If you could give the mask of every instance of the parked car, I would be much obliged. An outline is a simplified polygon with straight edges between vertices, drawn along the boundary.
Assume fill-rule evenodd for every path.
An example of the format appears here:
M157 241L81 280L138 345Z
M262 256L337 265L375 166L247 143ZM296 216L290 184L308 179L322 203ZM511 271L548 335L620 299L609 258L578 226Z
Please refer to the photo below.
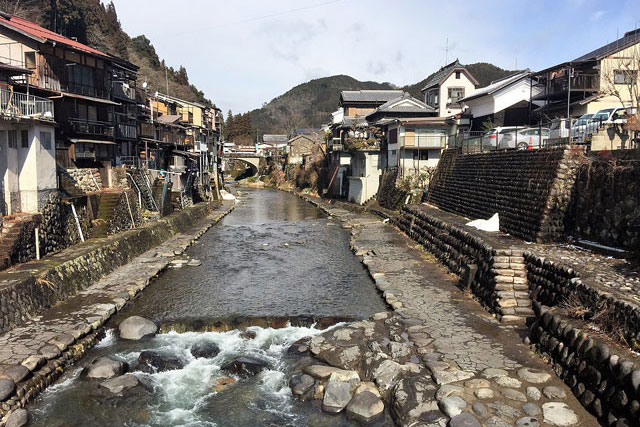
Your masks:
M570 131L569 132L570 122L572 127L575 125L575 119L558 118L560 119L553 119L550 128L550 138L553 139L568 138Z
M627 124L627 117L632 114L636 113L636 107L616 107L612 111L604 122L604 123L609 124Z
M513 142L514 146L509 148L525 149L532 148L540 148L546 145L546 141L550 136L550 129L545 127L542 128L538 127L533 127L519 130L517 137Z
M510 142L511 140L515 141L515 134L519 127L512 126L510 127L499 127L490 129L482 138L482 142L483 150L492 150L509 148Z
M591 134L594 130L593 120L594 114L584 114L578 118L574 125L572 132L572 140L577 143L583 143L586 135ZM597 125L595 127L597 130Z

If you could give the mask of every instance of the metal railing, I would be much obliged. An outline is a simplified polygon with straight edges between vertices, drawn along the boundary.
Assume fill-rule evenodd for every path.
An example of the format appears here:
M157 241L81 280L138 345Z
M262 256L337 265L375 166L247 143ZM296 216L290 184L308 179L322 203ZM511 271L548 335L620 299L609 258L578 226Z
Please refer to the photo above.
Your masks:
M16 92L10 89L0 89L0 112L3 116L27 118L36 118L41 120L54 121L54 106L53 101L35 96Z
M70 118L68 120L74 132L80 134L102 135L105 136L114 136L114 125L110 122L94 121L76 118Z
M447 143L447 135L432 134L434 135L416 135L408 139L406 136L401 136L400 139L401 147L416 148L426 148L441 149L446 147Z
M116 135L119 137L129 139L137 139L137 126L129 124L117 123L116 130Z
M131 101L135 101L136 98L135 89L131 87L125 86L125 83L121 82L112 82L112 94L114 98L118 99Z

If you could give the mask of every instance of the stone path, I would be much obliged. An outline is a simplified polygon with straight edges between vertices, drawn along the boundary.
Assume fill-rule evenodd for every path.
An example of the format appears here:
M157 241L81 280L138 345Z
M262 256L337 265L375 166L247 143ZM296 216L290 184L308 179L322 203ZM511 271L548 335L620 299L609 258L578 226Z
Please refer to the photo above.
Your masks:
M366 214L355 213L336 204L309 198L315 204L344 223L343 227L352 229L352 248L362 259L386 300L404 320L408 334L408 339L417 349L439 389L435 395L440 410L446 417L435 419L432 413L422 418L419 410L412 411L416 417L405 425L445 425L448 421L450 426L478 426L597 425L596 421L580 404L568 388L554 373L523 341L525 327L501 325L477 303L457 287L458 280L396 229L381 222L379 218Z
M8 378L12 383L0 388L0 425L4 425L2 417L23 406L63 372L65 367L77 360L92 343L101 326L115 313L121 309L150 283L151 279L172 263L181 264L173 259L184 252L193 242L234 208L233 202L225 202L207 217L192 226L190 230L175 235L156 247L144 253L125 265L118 268L93 285L38 315L20 326L0 335L0 384Z

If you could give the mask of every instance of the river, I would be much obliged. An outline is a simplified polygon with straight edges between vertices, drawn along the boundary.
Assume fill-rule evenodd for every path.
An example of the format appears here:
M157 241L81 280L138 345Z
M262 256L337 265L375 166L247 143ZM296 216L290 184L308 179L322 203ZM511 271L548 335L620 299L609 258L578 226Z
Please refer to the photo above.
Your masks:
M168 269L110 323L111 328L130 315L140 315L161 324L162 334L133 343L118 339L113 329L108 329L100 343L89 351L78 366L45 392L31 406L32 426L235 426L274 425L345 426L356 425L342 415L332 416L321 413L318 401L302 403L292 399L287 378L309 359L287 352L295 341L321 333L320 328L336 322L365 318L386 308L362 265L349 249L349 233L315 207L290 194L271 190L244 190L235 209L187 251L187 255L202 262L200 266ZM85 365L97 357L106 355L127 362L142 385L124 396L113 395L100 386L98 381L86 379L80 374ZM256 357L270 365L268 369L250 378L232 377L237 381L222 390L214 391L211 384L226 375L220 367L238 356ZM180 368L161 372L143 372L136 369L140 352L150 350L179 360ZM204 342L215 343L221 352L213 358L194 358L191 347Z

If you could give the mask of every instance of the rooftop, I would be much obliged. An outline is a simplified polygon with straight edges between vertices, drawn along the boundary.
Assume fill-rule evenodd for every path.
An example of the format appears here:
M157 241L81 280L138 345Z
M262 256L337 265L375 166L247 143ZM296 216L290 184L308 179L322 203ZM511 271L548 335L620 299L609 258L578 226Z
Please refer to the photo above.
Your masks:
M632 31L627 32L624 36L617 40L592 51L575 59L574 62L577 62L591 60L597 60L624 49L630 46L640 42L640 28Z
M341 102L360 102L383 103L387 102L402 95L404 91L400 90L349 90L341 92Z
M464 70L471 78L475 85L477 82L458 60L460 59L456 59L456 60L449 64L442 67L426 82L424 86L421 90L424 91L430 88L438 85L445 79L450 75L450 73L457 69Z
M405 92L400 96L395 98L378 107L376 110L369 114L369 116L379 112L391 112L414 113L424 113L431 112L435 113L435 109L421 101L413 97L409 93Z
M492 94L514 83L519 81L524 78L528 78L531 74L530 70L527 69L522 71L515 73L501 79L493 81L487 86L478 89L471 95L460 100L462 102L481 97L481 96L488 95Z
M289 139L287 135L273 134L264 134L263 137L263 142L266 143L286 143L290 140Z

